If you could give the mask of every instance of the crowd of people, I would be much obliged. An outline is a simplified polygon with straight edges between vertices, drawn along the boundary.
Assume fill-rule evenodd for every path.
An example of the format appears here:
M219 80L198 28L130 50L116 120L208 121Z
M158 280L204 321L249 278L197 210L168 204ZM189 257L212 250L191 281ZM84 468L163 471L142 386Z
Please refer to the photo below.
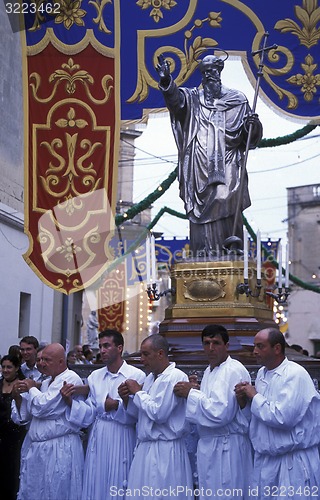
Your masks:
M215 497L248 499L255 498L319 498L320 468L319 448L320 440L320 397L307 371L298 364L285 358L285 339L278 330L270 328L262 330L255 335L254 350L260 368L253 386L247 368L229 355L229 334L223 326L210 324L202 330L202 344L209 363L200 382L195 375L188 376L169 360L169 347L167 339L157 333L148 337L141 343L141 360L144 370L129 365L123 358L124 338L117 330L105 330L99 334L100 363L105 366L93 369L85 385L78 374L68 367L80 363L93 363L93 354L89 347L74 346L72 360L59 343L40 345L34 336L25 337L1 359L2 377L0 381L0 471L2 477L2 490L5 500L103 500L142 497L163 499L167 497L211 499ZM195 460L190 460L189 440L196 433ZM83 430L89 428L89 437L84 447Z

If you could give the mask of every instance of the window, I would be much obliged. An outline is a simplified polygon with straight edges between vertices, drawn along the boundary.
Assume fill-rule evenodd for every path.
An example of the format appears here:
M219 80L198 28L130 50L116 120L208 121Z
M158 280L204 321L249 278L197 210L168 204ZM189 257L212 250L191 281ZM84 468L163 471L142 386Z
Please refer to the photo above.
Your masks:
M20 296L19 319L19 332L18 334L19 338L30 335L30 322L31 300L31 294L22 292L20 292Z

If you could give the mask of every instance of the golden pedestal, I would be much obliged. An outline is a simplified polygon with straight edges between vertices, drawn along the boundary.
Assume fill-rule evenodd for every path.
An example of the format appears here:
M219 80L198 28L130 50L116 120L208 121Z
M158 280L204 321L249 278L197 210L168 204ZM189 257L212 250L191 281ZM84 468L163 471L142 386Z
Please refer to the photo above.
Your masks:
M204 362L201 340L201 332L207 324L221 324L227 328L230 338L230 354L246 363L255 363L252 353L254 335L263 328L276 326L273 320L273 300L265 294L266 289L270 287L264 274L261 281L262 288L258 297L239 293L237 286L244 282L243 275L243 260L226 260L203 262L185 262L176 264L171 271L172 287L176 289L176 294L172 298L172 304L166 310L165 319L160 325L160 333L168 338L171 348L172 358L180 364L186 363L190 365ZM257 285L255 262L249 261L249 287L255 296L257 290Z

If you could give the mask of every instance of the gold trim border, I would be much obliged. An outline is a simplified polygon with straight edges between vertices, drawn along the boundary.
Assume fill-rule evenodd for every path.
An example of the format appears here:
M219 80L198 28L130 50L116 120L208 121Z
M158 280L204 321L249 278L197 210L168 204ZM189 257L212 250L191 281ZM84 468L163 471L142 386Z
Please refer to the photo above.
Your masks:
M29 129L28 124L29 109L28 94L28 74L27 55L34 55L42 50L51 41L56 48L61 48L66 51L62 53L73 55L86 48L89 43L101 54L115 59L115 72L115 121L113 163L114 172L112 186L112 199L111 208L114 214L116 202L118 178L118 168L120 137L121 109L120 82L120 42L121 38L120 27L120 0L114 0L115 37L114 40L115 48L111 49L102 45L93 35L93 30L87 30L86 36L77 44L70 46L61 43L53 33L48 35L53 40L45 41L42 49L40 51L41 42L32 47L27 47L25 30L20 31L22 64L23 103L24 119L23 117L24 131L24 211L24 231L28 238L29 242L29 247L27 251L23 256L25 261L42 282L51 288L66 294L77 292L94 284L108 267L109 263L87 282L78 287L75 286L68 291L64 289L60 277L57 276L57 284L55 285L45 278L29 258L34 249L33 238L29 230L29 189L28 184L29 174L27 166L29 153L28 148Z

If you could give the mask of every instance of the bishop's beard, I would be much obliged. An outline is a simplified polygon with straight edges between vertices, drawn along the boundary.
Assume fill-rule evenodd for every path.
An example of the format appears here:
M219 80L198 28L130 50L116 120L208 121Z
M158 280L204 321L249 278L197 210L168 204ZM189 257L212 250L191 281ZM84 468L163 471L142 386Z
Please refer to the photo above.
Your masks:
M209 101L213 99L218 98L221 96L221 88L222 84L220 79L212 80L214 79L210 79L203 83L203 87L206 100L210 100Z

